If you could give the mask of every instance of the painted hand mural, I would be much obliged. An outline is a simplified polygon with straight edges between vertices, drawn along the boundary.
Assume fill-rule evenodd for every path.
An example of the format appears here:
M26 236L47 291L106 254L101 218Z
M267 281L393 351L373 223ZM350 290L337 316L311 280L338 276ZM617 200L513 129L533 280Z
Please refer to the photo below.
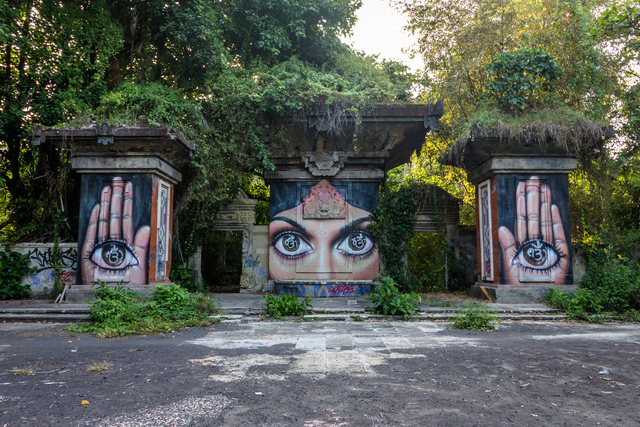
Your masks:
M371 213L351 204L332 186L324 180L313 187L303 202L290 209L276 213L270 220L270 248L269 269L271 279L294 279L298 273L309 274L310 279L315 274L322 274L323 279L371 280L375 278L379 270L379 257L375 240L367 229Z
M558 206L552 203L552 196L549 186L535 175L518 183L515 196L516 200L515 236L506 226L500 226L498 230L499 241L502 254L502 263L503 283L516 284L521 284L533 282L552 282L563 285L570 268L570 264L568 256L569 250L563 224Z
M103 187L100 196L100 202L92 208L82 249L83 284L87 285L96 280L111 282L123 281L132 284L146 284L146 254L148 249L150 237L150 226L142 226L134 233L134 225L133 216L134 208L133 183L124 181L119 177L113 177L111 185Z

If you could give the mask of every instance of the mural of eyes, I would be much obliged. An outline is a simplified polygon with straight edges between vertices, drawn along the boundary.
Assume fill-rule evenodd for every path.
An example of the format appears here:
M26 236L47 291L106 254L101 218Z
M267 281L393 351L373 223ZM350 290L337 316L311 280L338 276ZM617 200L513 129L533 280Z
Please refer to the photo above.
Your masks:
M512 265L520 265L528 271L547 272L557 266L560 260L564 255L561 254L559 249L550 244L539 239L534 239L526 242L519 247L512 259Z
M289 231L288 232L284 232L276 236L273 241L273 246L279 254L287 258L293 259L303 257L314 249L302 236L295 232Z
M374 242L372 238L365 233L360 231L353 231L343 240L339 243L336 249L342 253L343 255L355 257L363 257L371 253L374 247Z
M97 267L103 270L112 271L123 271L133 266L139 265L139 261L134 251L126 243L121 241L110 240L98 244L93 248L89 256L89 260Z

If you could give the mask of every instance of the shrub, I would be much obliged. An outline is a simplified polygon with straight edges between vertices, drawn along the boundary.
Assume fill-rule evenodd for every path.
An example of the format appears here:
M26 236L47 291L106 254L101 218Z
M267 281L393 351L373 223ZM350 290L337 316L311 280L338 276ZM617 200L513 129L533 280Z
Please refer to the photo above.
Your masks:
M183 262L185 263L174 265L171 270L170 275L171 280L185 289L191 292L203 293L207 291L207 287L203 281L196 282L194 277L189 267L187 262Z
M92 332L101 337L112 337L131 334L168 332L190 326L205 326L209 324L209 314L217 312L216 300L207 297L201 294L193 294L178 285L156 286L150 299L142 302L139 294L123 287L121 283L114 286L108 286L105 282L97 281L98 287L96 291L96 301L91 304L90 311L90 316L93 323L67 327L69 331L84 332Z
M466 308L458 315L454 316L450 327L454 329L464 329L490 331L491 330L497 330L500 320L496 315L496 311L491 309L484 304L472 303L467 303Z
M491 78L484 88L486 92L501 103L513 109L523 109L529 104L536 102L543 102L550 99L555 88L553 83L562 76L562 68L551 54L539 48L525 48L512 52L503 52L497 55L487 68L487 72Z
M569 304L570 298L567 294L561 291L557 287L552 287L545 292L543 296L543 300L548 306L562 310L566 310Z
M420 296L415 293L411 293L401 294L392 277L386 276L382 276L379 281L373 282L373 289L369 298L374 305L373 312L377 314L390 315L403 315L405 319L413 314L420 309L421 300Z
M269 295L263 296L265 303L265 307L269 316L279 319L284 316L300 316L305 315L313 308L310 303L311 299L310 297L305 297L301 303L295 295L282 294L277 296Z
M4 300L11 299L16 299L29 297L30 285L21 285L22 279L28 274L33 273L36 269L29 266L29 259L28 255L24 255L11 250L7 244L4 252L0 252L0 299Z
M640 267L618 252L613 246L586 247L586 252L589 264L589 273L580 284L578 289L572 297L554 288L549 289L544 296L545 303L552 307L564 310L569 317L575 320L600 322L606 314L618 313L618 318L634 321L640 308Z

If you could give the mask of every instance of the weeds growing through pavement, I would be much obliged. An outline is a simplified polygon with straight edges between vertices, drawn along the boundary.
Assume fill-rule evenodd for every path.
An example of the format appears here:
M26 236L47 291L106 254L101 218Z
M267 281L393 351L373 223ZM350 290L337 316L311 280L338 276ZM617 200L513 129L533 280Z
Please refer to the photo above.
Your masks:
M14 375L32 375L34 370L33 366L29 366L21 369L15 368L12 371L11 369L11 374Z
M496 315L496 311L491 309L484 304L480 304L473 302L475 303L467 303L464 310L460 314L453 317L450 328L457 329L484 330L483 331L497 330L500 320Z
M106 361L104 361L100 363L95 363L91 362L94 364L88 366L87 369L88 372L102 372L108 370L112 365L112 364Z

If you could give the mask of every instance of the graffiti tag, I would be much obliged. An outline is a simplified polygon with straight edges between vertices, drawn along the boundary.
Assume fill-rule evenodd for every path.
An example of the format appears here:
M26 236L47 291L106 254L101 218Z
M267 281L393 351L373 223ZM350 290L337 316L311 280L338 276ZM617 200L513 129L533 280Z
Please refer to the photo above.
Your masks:
M259 255L256 256L255 261L253 258L253 254L249 254L248 258L245 260L244 265L244 266L248 268L252 268L260 266Z
M338 284L336 285L330 286L328 290L331 296L336 296L348 294L353 294L355 290L354 285Z
M36 267L39 267L37 271L38 272L51 268L54 266L51 247L44 251L37 248L35 248L27 253L28 259L36 264ZM77 261L77 249L73 248L69 248L60 251L60 259L61 267L75 270Z
M265 269L261 267L256 267L255 269L255 273L257 277L266 277L267 274L266 273Z

